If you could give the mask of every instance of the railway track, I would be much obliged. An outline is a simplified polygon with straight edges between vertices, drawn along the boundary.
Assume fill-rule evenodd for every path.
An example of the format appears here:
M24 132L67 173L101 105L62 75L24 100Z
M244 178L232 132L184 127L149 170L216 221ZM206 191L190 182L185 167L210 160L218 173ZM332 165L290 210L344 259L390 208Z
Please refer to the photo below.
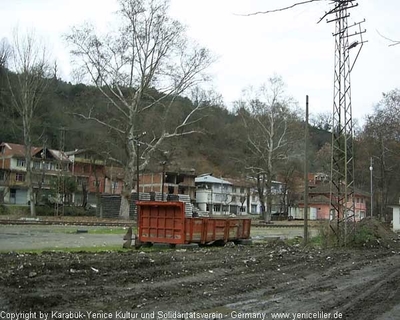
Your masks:
M128 222L102 222L80 221L66 221L62 220L56 221L38 220L40 221L32 220L11 220L0 220L0 225L62 225L83 226L81 225L88 226L99 226L122 227L129 227L135 224Z
M133 222L115 222L93 221L74 221L60 220L56 221L50 220L30 220L8 219L0 219L0 225L62 225L83 226L81 225L90 226L99 226L122 227L127 227L134 226L137 224ZM266 224L252 223L251 227L256 228L303 228L305 225L297 223L295 224ZM308 226L312 228L314 226Z

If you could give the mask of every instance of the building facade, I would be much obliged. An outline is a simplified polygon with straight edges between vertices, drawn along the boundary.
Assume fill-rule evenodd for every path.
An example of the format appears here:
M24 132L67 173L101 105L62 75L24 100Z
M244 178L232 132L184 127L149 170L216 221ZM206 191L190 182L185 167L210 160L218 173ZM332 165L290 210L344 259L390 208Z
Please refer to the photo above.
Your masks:
M140 179L139 184L140 192L145 192L149 193L154 192L160 193L164 195L164 201L169 194L178 195L178 194L185 195L189 195L191 202L195 202L196 198L195 193L196 195L195 177L196 177L194 168L188 170L182 169L177 172L169 171L157 173L141 173L139 176Z
M10 204L27 205L30 198L26 177L27 169L25 155L25 146L17 144L3 142L0 145L0 194L3 202ZM43 199L39 198L39 192L43 195L52 189L58 189L65 188L65 180L71 177L71 163L65 153L52 149L33 147L31 150L31 161L32 183L36 201L40 203Z
M330 220L334 219L331 209L330 198L330 187L329 182L325 184L318 184L310 187L309 192L308 204L309 210L309 216L311 220ZM363 191L356 188L354 192L353 198L349 201L354 201L355 212L354 213L355 220L358 221L366 217L366 212L367 208L366 204L370 196L369 193ZM291 216L296 219L304 219L304 196L299 202L297 208L291 208ZM349 205L350 208L350 202Z
M210 214L221 215L234 214L238 215L251 213L254 214L259 214L261 209L259 199L256 191L247 181L239 180L217 178L208 174L199 176L195 179L196 187L196 204L199 209Z

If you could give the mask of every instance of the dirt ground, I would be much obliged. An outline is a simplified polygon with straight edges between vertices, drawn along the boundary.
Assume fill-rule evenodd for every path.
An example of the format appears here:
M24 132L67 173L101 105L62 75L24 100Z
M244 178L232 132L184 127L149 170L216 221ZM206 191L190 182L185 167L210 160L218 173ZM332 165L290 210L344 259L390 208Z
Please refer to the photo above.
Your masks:
M120 319L139 318L162 319L205 319L209 318L240 319L360 319L367 320L400 319L400 248L394 240L388 249L388 243L369 244L359 249L342 249L338 250L304 249L297 245L289 246L281 242L246 246L229 244L224 247L206 247L194 249L151 249L129 250L125 252L93 253L56 253L28 254L6 253L0 255L0 319Z

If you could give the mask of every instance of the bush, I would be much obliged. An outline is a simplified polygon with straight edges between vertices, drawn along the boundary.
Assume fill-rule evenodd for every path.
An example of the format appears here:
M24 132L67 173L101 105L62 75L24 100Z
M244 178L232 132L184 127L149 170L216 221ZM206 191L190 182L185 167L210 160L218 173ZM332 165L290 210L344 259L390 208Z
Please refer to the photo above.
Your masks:
M39 216L54 216L54 208L47 206L38 206L40 205L36 206L36 215Z
M29 207L29 206L8 205L7 205L0 205L0 215L7 215L22 216L26 216L30 214Z
M7 215L8 213L7 207L4 205L0 205L0 215Z
M364 244L374 240L376 240L376 238L370 228L364 225L357 229L354 238L354 243L357 245L364 245Z
M71 206L63 206L65 207L60 206L58 210L58 215L61 216L96 216L96 213L94 209L86 210L85 209L81 207ZM54 206L36 206L36 212L37 216L54 216L56 212L56 210Z

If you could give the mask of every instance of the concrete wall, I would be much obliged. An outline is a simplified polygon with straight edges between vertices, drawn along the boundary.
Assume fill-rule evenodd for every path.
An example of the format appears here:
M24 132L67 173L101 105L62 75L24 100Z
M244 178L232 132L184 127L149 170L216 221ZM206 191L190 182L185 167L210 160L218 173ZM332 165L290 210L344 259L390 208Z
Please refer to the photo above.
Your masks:
M400 207L398 206L393 206L393 231L396 232L400 232Z

